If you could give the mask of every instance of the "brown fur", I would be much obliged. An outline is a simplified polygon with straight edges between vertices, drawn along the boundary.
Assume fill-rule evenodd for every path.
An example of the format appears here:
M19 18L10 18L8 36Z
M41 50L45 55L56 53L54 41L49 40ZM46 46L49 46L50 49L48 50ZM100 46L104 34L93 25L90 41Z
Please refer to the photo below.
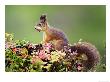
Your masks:
M60 50L64 48L64 46L70 47L72 51L72 52L74 51L78 51L76 52L80 54L84 54L86 55L88 59L84 64L87 69L91 69L93 67L98 63L100 59L100 55L98 51L95 46L89 43L85 42L77 43L77 44L72 46L68 46L68 41L64 33L61 31L57 29L53 28L49 26L46 18L46 15L41 15L40 19L40 23L38 23L35 27L35 29L39 31L43 31L44 33L43 39L44 43L48 43L52 41L54 41L54 46L56 50Z
M46 43L51 42L49 41L54 41L54 46L56 50L60 50L64 48L64 46L68 46L68 42L67 38L64 33L64 32L58 29L53 28L49 26L45 15L42 15L40 18L40 23L39 23L35 26L36 28L36 30L41 31L45 32L44 33L43 38L43 42ZM39 29L39 27L40 27L40 28Z
M72 52L77 50L77 53L80 54L85 54L87 56L88 60L84 63L87 70L90 69L96 65L97 65L98 62L99 64L100 59L100 55L96 47L90 43L85 42L81 42L80 44L80 42L76 44L72 46L71 45L71 50Z

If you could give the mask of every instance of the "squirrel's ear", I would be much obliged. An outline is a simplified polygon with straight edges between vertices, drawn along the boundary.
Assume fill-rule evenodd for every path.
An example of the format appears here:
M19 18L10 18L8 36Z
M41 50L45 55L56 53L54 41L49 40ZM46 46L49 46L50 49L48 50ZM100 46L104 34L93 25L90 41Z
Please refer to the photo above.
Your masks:
M42 14L44 15L41 15L40 19L43 23L44 22L47 20L46 14Z

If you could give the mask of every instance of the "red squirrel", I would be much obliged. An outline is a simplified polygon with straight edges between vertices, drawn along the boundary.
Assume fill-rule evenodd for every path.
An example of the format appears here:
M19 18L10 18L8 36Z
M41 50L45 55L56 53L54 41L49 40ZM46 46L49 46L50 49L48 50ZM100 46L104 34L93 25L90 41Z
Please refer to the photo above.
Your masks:
M100 55L99 52L95 46L90 43L85 42L77 43L76 44L72 46L68 45L69 41L68 43L68 40L63 31L60 30L52 27L50 26L49 26L46 15L41 15L40 18L40 22L35 25L35 29L40 32L42 31L44 32L43 37L43 43L45 43L54 42L54 46L56 50L62 50L65 46L69 46L70 47L72 52L75 51L77 51L78 54L85 54L87 56L87 60L84 64L87 69L91 69L93 67L98 63L100 59Z
M47 21L46 15L42 15L40 18L40 23L38 23L35 27L36 30L40 32L41 31L43 31L44 32L43 37L43 43L47 43L51 41L54 41L54 46L56 50L60 50L64 48L63 47L68 45L68 41L66 36L65 36L64 32L60 30L49 26L48 22Z

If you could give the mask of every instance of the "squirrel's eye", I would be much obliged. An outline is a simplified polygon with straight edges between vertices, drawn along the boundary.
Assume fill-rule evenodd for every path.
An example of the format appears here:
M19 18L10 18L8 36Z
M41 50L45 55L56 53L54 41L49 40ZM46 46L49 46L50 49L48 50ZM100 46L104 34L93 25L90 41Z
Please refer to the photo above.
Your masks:
M41 23L37 24L40 26L41 26Z

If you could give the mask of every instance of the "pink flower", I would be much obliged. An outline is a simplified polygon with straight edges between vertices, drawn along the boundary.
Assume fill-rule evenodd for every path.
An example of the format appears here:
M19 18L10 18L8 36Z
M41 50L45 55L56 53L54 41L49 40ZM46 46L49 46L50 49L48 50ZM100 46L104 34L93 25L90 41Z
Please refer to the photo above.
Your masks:
M45 50L40 50L39 54L38 52L38 57L41 59L46 60L50 60L50 54L45 53Z
M84 68L83 67L82 64L77 64L77 70L80 71Z
M77 50L75 52L74 50L72 54L74 55L78 55Z
M78 71L81 71L82 69L81 65L80 67L79 65L77 68Z
M46 43L44 46L44 48L47 53L50 53L50 49L52 49L52 44L50 43Z
M45 51L44 50L40 50L39 54L38 52L38 57L41 59L45 59L46 58Z

